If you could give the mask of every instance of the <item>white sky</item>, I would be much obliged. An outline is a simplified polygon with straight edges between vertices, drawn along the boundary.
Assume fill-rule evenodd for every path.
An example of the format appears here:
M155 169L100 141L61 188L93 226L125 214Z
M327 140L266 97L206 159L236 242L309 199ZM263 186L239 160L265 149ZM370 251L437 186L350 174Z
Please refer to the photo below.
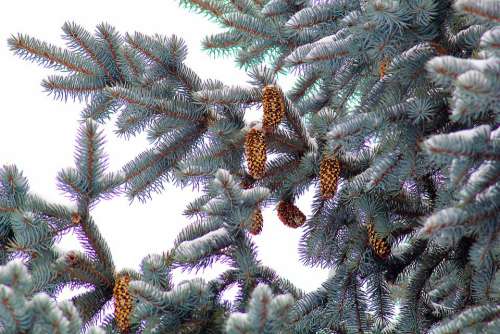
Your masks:
M133 1L102 0L70 1L53 0L47 1L3 0L0 5L0 72L2 76L0 91L0 164L16 164L28 179L32 191L53 202L71 204L56 187L55 179L58 171L73 164L74 144L82 105L71 101L67 103L55 100L44 92L39 82L53 72L36 64L21 59L8 50L7 39L11 34L23 33L58 46L64 47L61 27L65 21L74 21L93 33L97 24L106 22L114 26L121 33L137 31L148 34L178 35L186 41L189 51L186 63L203 79L210 78L218 79L229 85L246 85L247 77L245 72L235 67L231 58L213 58L201 51L201 40L206 35L219 32L220 28L202 16L179 7L176 0L153 1L149 0ZM130 207L126 197L116 197L97 205L92 214L112 252L115 264L118 269L126 267L137 269L142 258L149 253L160 253L171 248L176 235L189 222L181 213L185 207L196 195L189 189L180 189L168 185L163 193L153 195L153 199L143 204L135 200ZM264 210L264 231L254 238L259 250L259 259L304 290L311 291L318 287L327 277L327 270L305 267L300 263L297 248L302 229L293 230L282 225L272 207ZM144 137L129 140L119 139L113 134L114 124L109 122L105 130L107 142L105 149L109 157L109 171L116 171L146 148L147 143ZM77 248L79 243L73 238L65 236L60 245L67 250ZM309 211L310 196L303 196L297 204L307 215ZM223 267L219 266L200 274L208 280L221 272ZM176 280L186 277L186 274L177 273ZM288 81L281 83L286 90Z

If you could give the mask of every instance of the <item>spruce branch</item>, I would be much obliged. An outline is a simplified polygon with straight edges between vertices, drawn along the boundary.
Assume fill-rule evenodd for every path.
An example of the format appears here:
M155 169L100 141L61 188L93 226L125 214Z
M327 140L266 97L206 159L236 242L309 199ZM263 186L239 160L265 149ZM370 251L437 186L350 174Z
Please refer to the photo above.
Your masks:
M94 65L81 56L72 54L71 54L66 50L41 42L34 38L19 33L17 36L12 35L8 41L11 51L22 58L31 61L35 61L46 67L64 71L70 71L83 74L89 76L97 76L98 70Z
M91 36L91 34L82 27L73 22L65 22L62 27L62 29L65 33L64 37L68 42L68 46L73 49L80 53L84 54L88 57L101 69L102 73L106 76L109 81L113 78L111 74L103 63L99 56L100 51L96 39Z
M500 9L499 5L496 1L488 0L475 1L467 0L458 0L455 4L456 9L463 12L497 24L500 22L500 14L499 16Z

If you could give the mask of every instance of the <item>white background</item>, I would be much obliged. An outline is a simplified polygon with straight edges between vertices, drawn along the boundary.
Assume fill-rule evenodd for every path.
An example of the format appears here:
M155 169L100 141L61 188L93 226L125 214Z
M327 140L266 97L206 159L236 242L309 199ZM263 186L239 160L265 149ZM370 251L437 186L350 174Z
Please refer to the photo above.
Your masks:
M203 79L211 78L218 79L229 85L246 85L247 77L244 71L237 69L231 58L214 58L201 51L201 41L204 36L223 30L203 16L179 7L177 1L168 0L156 1L147 0L139 1L96 0L76 1L20 1L3 0L0 4L0 95L0 164L16 164L29 181L31 191L41 195L48 201L73 205L56 187L55 177L62 168L73 166L73 155L78 122L83 105L72 101L65 103L48 96L40 85L41 80L54 72L17 57L8 49L7 39L11 34L23 33L55 45L64 47L61 27L65 21L74 21L93 33L97 24L106 22L114 26L121 33L137 31L148 34L178 35L186 41L189 51L186 63ZM181 214L187 203L196 197L190 189L180 189L167 185L163 194L155 194L152 199L144 204L134 200L131 205L125 197L116 197L98 204L92 214L111 250L117 269L128 268L137 269L142 258L148 253L160 253L171 248L176 235L189 221ZM272 207L264 210L264 228L262 233L254 238L259 250L259 259L305 291L315 290L327 277L327 270L305 267L300 263L297 248L302 229L293 230L282 225ZM105 149L109 157L109 171L116 171L148 146L144 136L126 141L113 135L114 124L110 121L105 128L107 143ZM62 239L60 246L66 250L80 247L75 238L69 235ZM305 195L297 203L304 213L309 214L310 196ZM209 279L220 273L223 268L219 266L197 274ZM176 273L175 281L188 276L184 273ZM285 90L291 80L281 80ZM248 115L250 120L261 116L255 111L256 115Z

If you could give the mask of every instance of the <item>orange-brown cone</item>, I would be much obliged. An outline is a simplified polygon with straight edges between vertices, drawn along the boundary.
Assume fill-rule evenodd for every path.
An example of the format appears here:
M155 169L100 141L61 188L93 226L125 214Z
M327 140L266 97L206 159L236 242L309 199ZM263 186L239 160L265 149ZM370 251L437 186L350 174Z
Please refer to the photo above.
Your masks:
M131 278L127 275L123 275L116 279L115 284L113 291L114 301L114 314L116 323L119 330L123 333L128 333L130 326L130 315L132 311L132 298L129 292L128 287Z
M299 227L305 223L306 217L295 205L289 202L284 201L280 201L277 207L278 218L287 226L292 227L290 228L295 228Z
M285 104L283 95L280 89L273 85L268 85L263 88L262 96L263 112L263 127L264 131L272 131L278 126L282 119L285 113Z
M390 62L389 58L383 58L379 64L379 74L380 78L384 77L385 74L388 66Z
M387 258L390 255L391 249L387 242L383 239L379 237L375 231L372 223L369 223L368 225L367 223L368 241L370 246L374 252L377 256L383 259Z
M248 169L248 173L255 179L261 179L265 172L265 166L267 157L266 152L266 145L264 135L262 131L257 129L252 129L246 134L245 145L245 155L247 163Z
M252 222L251 227L249 231L252 235L257 235L261 233L263 226L263 216L260 208L257 208L254 212L252 216Z
M323 158L320 163L320 191L323 199L327 199L331 198L335 195L337 188L340 172L340 163L338 159L334 157L323 156Z

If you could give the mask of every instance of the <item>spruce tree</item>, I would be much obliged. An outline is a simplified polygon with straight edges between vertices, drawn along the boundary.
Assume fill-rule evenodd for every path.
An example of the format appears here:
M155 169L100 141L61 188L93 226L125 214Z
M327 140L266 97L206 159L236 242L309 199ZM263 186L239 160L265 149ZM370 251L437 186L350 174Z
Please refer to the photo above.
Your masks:
M232 56L252 77L248 84L232 87L215 80L202 80L184 62L188 49L179 36L120 34L110 24L99 24L94 35L71 21L62 26L68 46L67 50L22 34L10 36L9 47L20 57L66 73L49 76L41 84L57 99L85 100L73 167L61 170L56 182L75 202L74 208L47 202L30 191L26 179L15 165L0 169L0 295L0 329L7 333L78 332L82 329L118 333L500 333L500 50L500 2L491 0L184 0L180 3L225 27L225 32L204 38L203 48L216 55ZM115 269L110 252L90 213L98 202L123 192L130 198L147 202L153 192L160 192L166 182L203 188L203 195L191 201L184 213L193 221L179 235L172 250L146 256L136 271ZM260 209L274 207L285 226L302 229L300 248L303 264L331 269L328 279L313 292L305 293L261 263L252 236L265 226ZM151 145L118 172L108 172L103 137L99 129L116 113L116 134L126 137L146 132ZM170 278L172 269L198 270L222 261L231 267L214 280L193 279L174 286ZM63 252L54 245L59 235L68 231L77 232L85 252ZM69 302L50 301L65 286L89 288ZM315 194L308 219L293 203L308 190ZM278 77L289 74L296 74L295 85L286 92L279 86ZM262 109L261 122L246 122L244 115ZM222 293L236 285L237 296L230 302L222 300ZM114 303L114 313L99 319L105 304Z

